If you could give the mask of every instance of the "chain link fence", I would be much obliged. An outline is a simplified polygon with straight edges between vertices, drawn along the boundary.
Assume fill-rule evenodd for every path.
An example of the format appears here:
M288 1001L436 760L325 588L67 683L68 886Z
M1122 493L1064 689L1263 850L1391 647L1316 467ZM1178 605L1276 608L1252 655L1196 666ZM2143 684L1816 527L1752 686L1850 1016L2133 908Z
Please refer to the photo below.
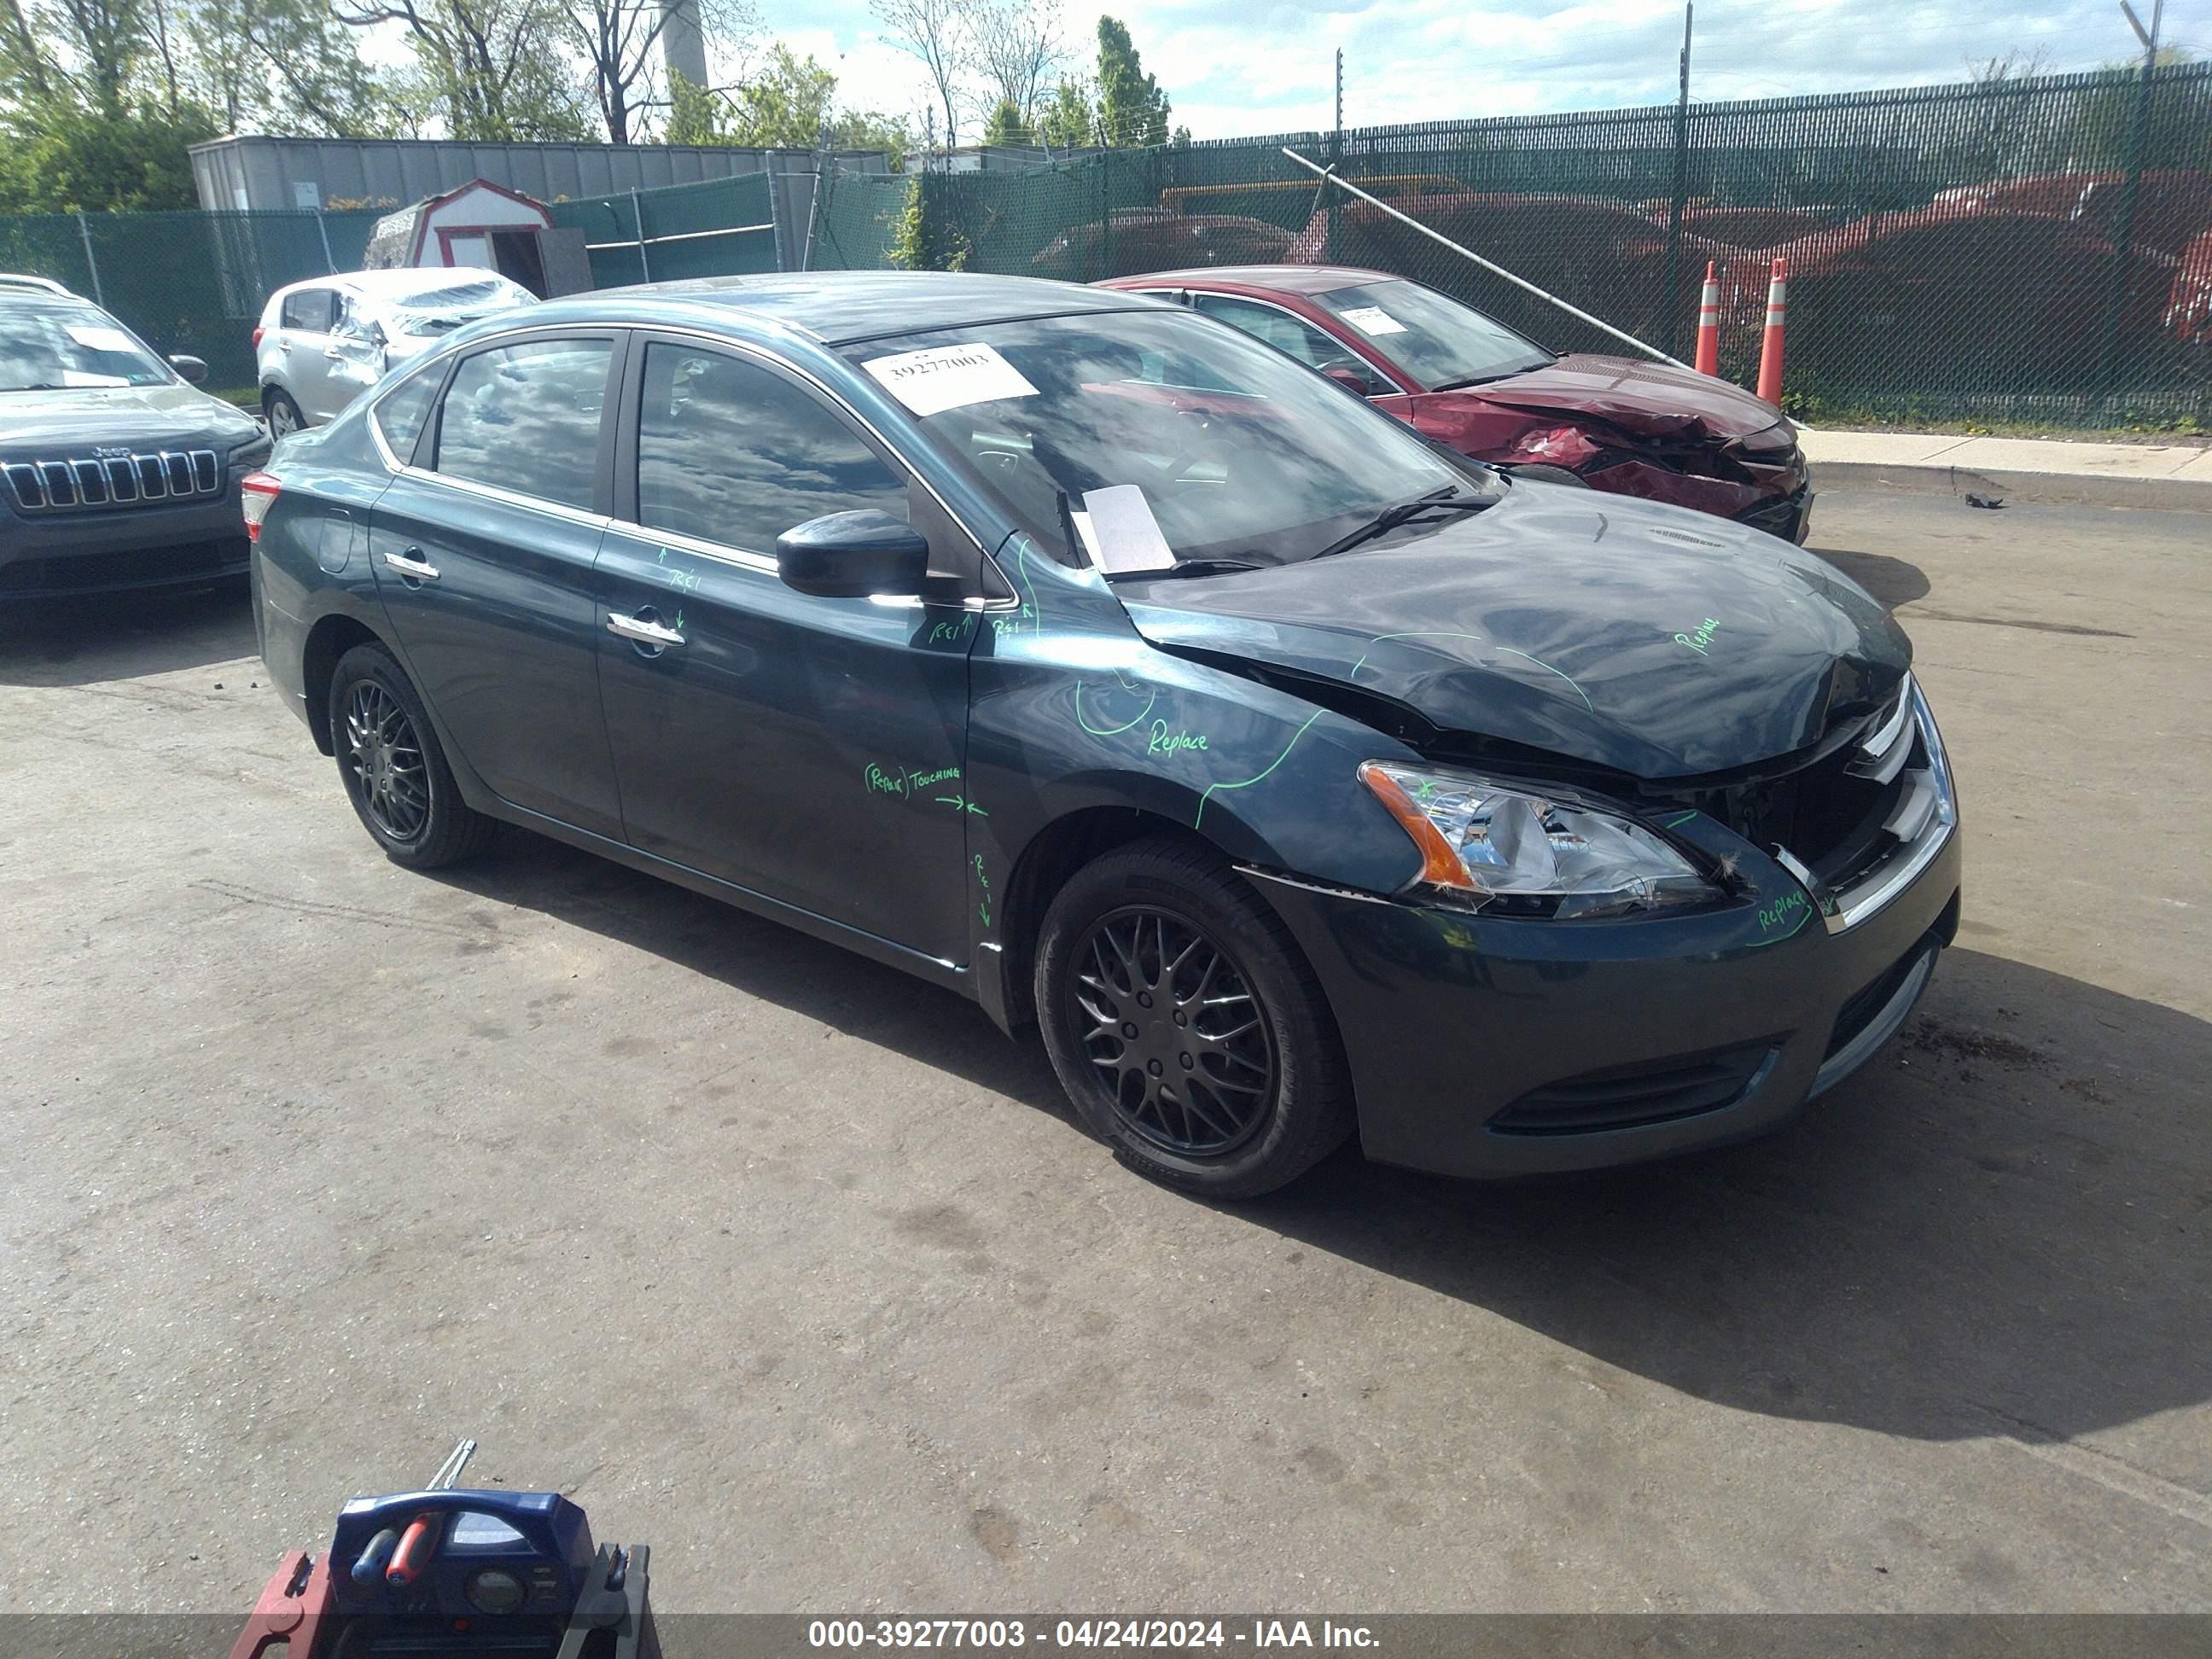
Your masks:
M1746 102L1450 122L1115 152L1027 173L926 173L915 179L835 180L825 194L816 265L865 268L905 262L1083 281L1194 266L1279 262L1356 264L1413 277L1486 310L1558 349L1617 353L1625 348L1371 205L1321 181L1281 152L1296 149L1433 230L1675 356L1689 356L1706 264L1723 282L1722 374L1752 382L1772 258L1787 258L1791 281L1786 404L1814 422L2011 422L2082 427L2212 428L2212 64L1998 82Z
M1626 349L1289 159L1295 149L1431 229L1675 356L1689 356L1700 283L1708 262L1723 278L1722 374L1753 380L1771 260L1786 258L1791 278L1786 405L1815 422L2020 422L2091 428L2212 428L2212 64L1976 84L1673 107L1480 119L1105 152L1028 170L875 175L834 169L799 207L763 173L554 204L555 221L585 231L597 285L779 269L954 268L1080 281L1195 266L1283 262L1355 264L1415 278L1480 307L1556 349L1614 353ZM215 385L251 385L250 331L264 295L285 282L357 266L374 212L32 216L0 220L0 268L50 276L104 302L159 349L207 357Z
M100 303L161 353L197 355L209 362L210 388L252 388L256 380L251 335L268 294L288 283L357 267L377 211L299 211L0 216L0 270L47 276Z
M554 203L550 209L555 225L581 228L585 232L594 288L718 275L766 273L778 269L775 196L769 173L763 172L605 197Z

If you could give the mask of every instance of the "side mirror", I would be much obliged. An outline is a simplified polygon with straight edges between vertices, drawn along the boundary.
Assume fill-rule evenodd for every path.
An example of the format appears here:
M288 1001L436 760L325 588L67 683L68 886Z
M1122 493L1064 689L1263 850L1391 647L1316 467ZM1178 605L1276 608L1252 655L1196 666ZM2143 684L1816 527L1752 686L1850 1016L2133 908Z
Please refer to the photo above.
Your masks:
M187 355L172 355L166 361L187 381L196 385L204 383L209 376L209 367L202 358Z
M777 538L776 552L780 580L794 590L817 597L839 599L921 595L926 583L929 550L926 539L906 523L878 509L830 514L797 525Z
M1374 390L1374 385L1364 366L1353 360L1348 358L1332 361L1321 366L1320 372L1328 378L1364 398L1370 395Z

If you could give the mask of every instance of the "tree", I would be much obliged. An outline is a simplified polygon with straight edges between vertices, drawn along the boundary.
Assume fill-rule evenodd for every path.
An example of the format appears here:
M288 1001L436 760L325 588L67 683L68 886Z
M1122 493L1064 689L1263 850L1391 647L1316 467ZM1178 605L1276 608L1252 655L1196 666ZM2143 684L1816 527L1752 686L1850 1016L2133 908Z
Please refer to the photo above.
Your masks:
M1101 141L1108 145L1129 147L1162 145L1169 142L1170 101L1152 76L1144 71L1127 27L1110 16L1101 16L1097 27L1098 54L1097 116Z
M2077 165L2086 170L2121 170L2137 159L2144 168L2197 168L2212 166L2212 129L2196 112L2202 106L2162 85L2154 72L2146 103L2139 59L2134 64L2113 65L2112 77L2082 93L2078 108L2075 145ZM2182 49L2160 48L2155 69L2163 70L2197 61L2191 53ZM2139 108L2143 119L2140 135L2136 129Z
M405 115L417 124L442 119L447 137L462 142L589 141L595 132L595 112L562 46L567 27L562 12L549 0L333 0L336 16L357 29L396 24L404 30L416 61L412 75L395 76L392 85Z
M971 0L872 0L872 8L889 43L920 60L927 72L945 118L945 143L948 150L956 143L959 106L964 98L972 42Z
M1031 130L1012 100L1002 97L993 109L983 134L983 143L991 145L1023 145L1032 142Z
M836 76L811 56L799 59L784 42L771 46L759 70L743 84L725 91L696 87L678 74L672 74L667 143L812 149L826 136L833 149L879 149L896 163L902 160L910 140L903 122L875 112L834 109Z
M593 100L610 143L628 144L641 136L641 121L647 110L672 100L672 87L668 100L655 97L663 36L674 13L660 0L560 0L559 9L569 41L583 59ZM699 27L712 39L744 44L759 32L759 16L750 0L698 0Z
M1049 147L1072 149L1093 143L1097 125L1091 93L1084 82L1063 77L1035 118L1036 142Z
M173 114L193 103L210 110L222 131L370 138L405 137L409 125L391 87L358 55L353 32L337 19L325 0L255 0L252 5L233 5L223 0L145 0L149 43L161 67L165 106Z
M58 99L41 107L31 125L13 118L0 128L0 212L129 211L178 210L198 205L187 146L217 136L205 112L196 108L173 118L150 106L112 114Z
M997 94L992 118L996 125L1000 109L1010 106L1014 113L1013 127L1033 128L1046 88L1066 56L1057 9L1046 0L979 0L969 17L974 54L989 92ZM986 139L989 142L1030 142L1024 140Z

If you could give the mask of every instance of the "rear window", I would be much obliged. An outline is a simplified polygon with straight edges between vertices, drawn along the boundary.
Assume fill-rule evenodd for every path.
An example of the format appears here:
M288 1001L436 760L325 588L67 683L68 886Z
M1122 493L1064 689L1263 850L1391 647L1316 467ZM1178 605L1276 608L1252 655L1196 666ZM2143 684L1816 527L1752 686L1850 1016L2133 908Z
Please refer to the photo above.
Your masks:
M380 400L371 416L393 454L403 465L410 462L442 375L441 370L433 370L416 375Z
M283 327L312 332L330 332L335 319L335 290L321 289L303 290L287 295L283 301L281 322Z

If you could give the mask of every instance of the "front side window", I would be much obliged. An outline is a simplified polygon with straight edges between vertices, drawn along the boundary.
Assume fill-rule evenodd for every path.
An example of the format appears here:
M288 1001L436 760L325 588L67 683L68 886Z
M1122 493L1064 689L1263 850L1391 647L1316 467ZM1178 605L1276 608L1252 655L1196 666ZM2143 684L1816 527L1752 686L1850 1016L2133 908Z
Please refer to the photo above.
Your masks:
M492 348L472 355L459 364L441 408L434 462L437 472L584 510L591 510L600 426L611 348L605 340L543 339Z
M0 307L0 392L83 388L138 386L167 384L175 378L169 368L147 350L106 313L90 306L25 300Z
M1432 391L1452 390L1498 380L1551 363L1555 355L1486 315L1418 283L1394 279L1329 291L1314 297L1323 306Z
M314 333L328 333L335 319L337 295L334 290L312 288L287 295L283 305L282 327Z
M872 508L906 518L904 483L854 430L810 392L760 364L712 350L656 342L648 346L643 371L637 458L639 524L762 554L771 553L783 532L825 514Z
M1249 332L1314 368L1330 363L1358 360L1347 348L1313 325L1273 307L1237 297L1208 294L1194 294L1192 303L1198 311Z
M1255 338L1189 314L1143 310L988 323L854 344L845 356L903 401L942 455L989 491L1030 536L1079 563L1068 526L1091 492L1134 484L1178 562L1226 558L1264 566L1299 562L1324 551L1388 508L1425 498L1480 499L1482 483L1443 459L1409 429Z

